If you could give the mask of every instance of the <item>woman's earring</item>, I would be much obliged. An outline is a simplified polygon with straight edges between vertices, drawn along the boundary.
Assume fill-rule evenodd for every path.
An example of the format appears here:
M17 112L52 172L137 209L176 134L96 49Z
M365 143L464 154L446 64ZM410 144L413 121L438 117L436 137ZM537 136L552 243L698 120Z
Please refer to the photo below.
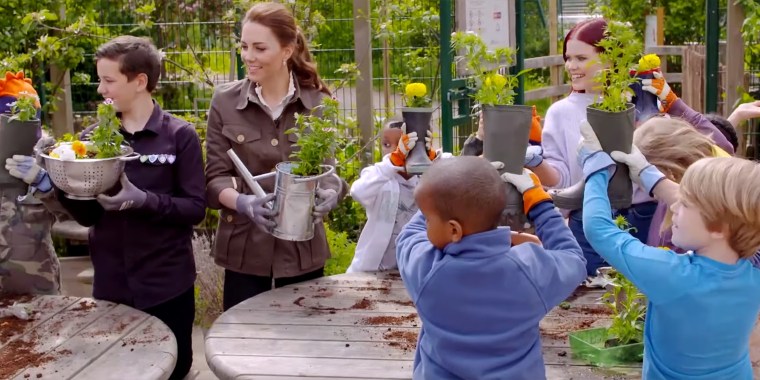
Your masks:
M287 59L283 59L283 66L286 66L287 64Z

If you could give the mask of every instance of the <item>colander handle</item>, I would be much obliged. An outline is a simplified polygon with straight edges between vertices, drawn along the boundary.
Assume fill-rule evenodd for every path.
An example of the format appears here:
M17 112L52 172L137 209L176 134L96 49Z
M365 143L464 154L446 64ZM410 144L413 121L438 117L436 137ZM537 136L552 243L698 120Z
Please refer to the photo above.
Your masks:
M133 152L120 158L121 161L133 161L140 158L140 154L136 152Z

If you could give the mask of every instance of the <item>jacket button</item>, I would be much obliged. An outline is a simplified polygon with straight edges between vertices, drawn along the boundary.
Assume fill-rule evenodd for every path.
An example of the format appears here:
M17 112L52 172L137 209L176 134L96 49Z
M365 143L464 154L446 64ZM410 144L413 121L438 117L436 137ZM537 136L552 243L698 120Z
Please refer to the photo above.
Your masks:
M244 141L245 137L242 135L238 135L237 137L237 141L241 143Z
M226 220L229 224L230 223L233 221L233 217L232 215L228 215L226 218Z
M276 138L271 140L271 145L273 146L277 146L279 142L278 141Z

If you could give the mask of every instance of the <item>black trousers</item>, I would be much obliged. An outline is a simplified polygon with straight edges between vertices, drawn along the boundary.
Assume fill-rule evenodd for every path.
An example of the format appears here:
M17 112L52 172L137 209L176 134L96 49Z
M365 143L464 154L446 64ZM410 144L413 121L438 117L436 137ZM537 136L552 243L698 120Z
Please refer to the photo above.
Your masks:
M223 304L224 312L243 301L259 294L270 290L288 285L315 279L319 278L324 276L324 267L315 271L292 277L280 278L274 279L270 277L250 275L237 272L225 269Z
M192 332L195 313L194 286L190 288L178 296L165 302L147 309L143 311L159 319L168 326L175 336L177 343L177 358L175 367L169 379L172 380L181 380L188 374L191 368L193 359L192 346Z

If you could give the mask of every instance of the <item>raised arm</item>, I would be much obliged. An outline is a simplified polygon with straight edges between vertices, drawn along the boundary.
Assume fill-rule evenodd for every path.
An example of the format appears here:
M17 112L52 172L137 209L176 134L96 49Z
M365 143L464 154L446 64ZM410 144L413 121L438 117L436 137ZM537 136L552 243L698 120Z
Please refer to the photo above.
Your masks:
M431 270L436 257L436 252L441 252L433 246L428 239L425 218L419 210L406 225L399 234L396 241L396 255L399 271L406 287L414 303L421 290L421 286Z

